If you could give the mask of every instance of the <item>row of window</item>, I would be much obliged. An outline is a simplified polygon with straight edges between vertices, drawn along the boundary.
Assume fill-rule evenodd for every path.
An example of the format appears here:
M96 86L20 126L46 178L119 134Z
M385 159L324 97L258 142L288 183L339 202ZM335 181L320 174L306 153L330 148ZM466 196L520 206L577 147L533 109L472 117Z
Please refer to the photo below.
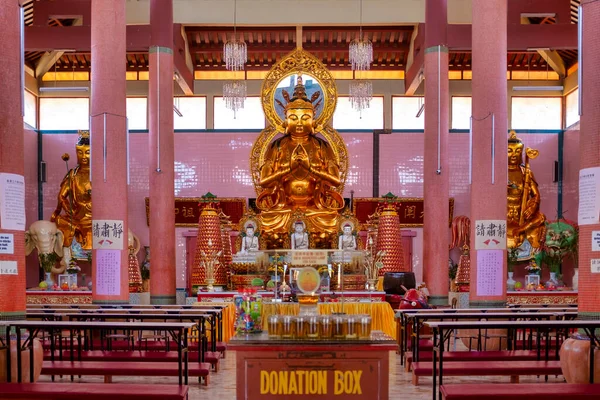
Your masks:
M512 112L510 129L562 129L562 97L512 97ZM66 130L89 129L89 98L40 98L40 130ZM266 124L259 97L250 97L246 99L244 107L235 114L225 107L225 103L222 97L215 97L213 105L213 129L263 129ZM383 97L373 97L369 108L359 113L352 108L348 97L340 97L333 118L333 128L338 129L368 130L384 128L384 104ZM177 97L174 104L179 113L174 113L174 129L179 130L207 129L206 97ZM394 97L392 99L392 129L424 129L423 97ZM147 97L128 98L126 103L129 129L147 129ZM451 129L469 129L471 113L471 97L452 97L451 116ZM568 126L577 121L577 93L573 92L566 97L566 122ZM25 122L36 128L35 97L26 91Z

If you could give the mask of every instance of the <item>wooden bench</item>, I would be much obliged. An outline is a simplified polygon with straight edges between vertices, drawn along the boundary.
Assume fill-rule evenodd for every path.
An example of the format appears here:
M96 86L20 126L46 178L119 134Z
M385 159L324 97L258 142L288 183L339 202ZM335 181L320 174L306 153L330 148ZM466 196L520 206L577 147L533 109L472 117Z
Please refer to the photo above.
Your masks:
M81 361L101 361L124 362L130 361L149 362L178 362L178 355L176 351L165 352L153 351L109 351L96 350L92 351L81 351ZM218 371L221 354L217 352L205 352L203 360L210 364L217 373ZM62 359L59 352L55 352L55 359L64 360L71 360L71 354L68 350L62 352ZM189 363L196 363L200 361L198 352L191 352L187 354ZM48 361L51 356L50 351L44 351L44 358ZM73 359L78 360L79 356L77 353L73 353Z
M560 361L517 361L510 360L506 361L460 361L444 362L443 367L443 372L444 376L511 376L511 383L518 383L519 376L528 375L562 375ZM424 362L421 361L412 363L412 384L418 386L420 376L432 376L433 370L433 362Z
M111 398L122 400L183 400L187 399L189 387L185 385L149 384L113 384L91 383L80 384L66 383L41 383L0 383L0 391L3 400L24 399L65 400L79 400L83 398L87 400L104 400Z
M511 384L461 384L441 385L442 398L446 400L478 400L482 399L491 400L550 400L555 399L559 400L596 399L600 398L600 385L596 384L577 384L555 383L527 383L516 386Z
M444 362L449 361L500 361L504 360L523 361L533 361L537 360L537 352L532 350L515 350L511 351L458 351L444 352ZM409 373L413 361L412 352L406 352L405 371ZM420 355L420 361L433 361L433 352L422 352Z
M86 376L93 375L105 377L105 383L111 382L113 376L180 376L179 365L174 363L156 363L137 361L120 362L108 361L44 361L41 373L44 375L69 375ZM210 364L204 363L189 363L188 375L203 378L204 385L208 385L209 379Z

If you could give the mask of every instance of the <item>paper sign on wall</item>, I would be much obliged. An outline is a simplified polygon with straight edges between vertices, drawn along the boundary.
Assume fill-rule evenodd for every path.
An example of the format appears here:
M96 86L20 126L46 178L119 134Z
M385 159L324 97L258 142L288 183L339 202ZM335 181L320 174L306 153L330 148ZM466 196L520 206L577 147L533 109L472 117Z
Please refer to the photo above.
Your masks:
M14 254L14 235L12 234L0 234L0 254Z
M578 225L588 225L600 222L600 167L593 167L580 170L579 177L579 197L578 220Z
M477 250L477 296L501 296L503 291L503 250Z
M0 275L18 275L17 262L18 261L0 261Z
M600 231L592 231L592 251L600 251Z
M600 273L600 259L592 259L590 260L591 264L591 272L594 273Z
M0 229L25 231L25 187L24 178L22 175L7 173L0 173Z
M475 250L502 250L506 249L507 240L506 233L507 227L506 220L477 220L475 227Z
M97 267L96 272L97 276L96 277L95 290L98 295L120 295L121 265L121 251L117 250L96 250L96 263Z
M92 220L93 249L123 250L123 246L124 240L127 234L123 229L123 221L119 220Z

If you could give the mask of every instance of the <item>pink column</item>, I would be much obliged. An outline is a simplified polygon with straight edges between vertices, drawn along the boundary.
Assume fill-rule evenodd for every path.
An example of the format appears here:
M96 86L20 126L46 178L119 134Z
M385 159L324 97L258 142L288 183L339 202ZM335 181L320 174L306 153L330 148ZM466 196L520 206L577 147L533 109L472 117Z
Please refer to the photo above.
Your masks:
M489 307L502 306L506 300L506 250L502 251L502 261L497 263L497 269L502 269L502 273L497 280L495 288L488 293L478 290L478 266L477 262L478 252L490 250L476 250L475 245L475 228L479 220L506 220L507 206L507 84L506 76L507 34L507 0L472 1L472 67L473 71L472 88L472 151L471 220L471 269L470 304L474 307ZM494 137L494 153L491 157L492 137Z
M174 149L173 116L173 1L150 0L151 44L149 55L150 76L149 87L149 154L150 200L150 245L152 256L150 288L152 304L176 304L175 234L174 191Z
M14 174L20 176L19 181L24 175L24 137L23 120L21 112L21 90L19 6L17 1L9 0L0 0L0 51L2 58L0 65L0 85L2 93L0 97L0 174ZM0 221L0 236L11 235L14 246L13 252L8 254L0 254L0 267L4 270L0 280L0 320L25 319L26 299L25 295L26 283L26 271L24 241L24 226L20 229L8 229L4 228L9 221ZM25 208L23 199L23 214ZM12 273L16 268L16 274Z
M449 110L448 50L446 46L447 0L427 0L426 7L424 72L425 76L425 114L424 151L424 216L423 239L423 279L427 286L431 295L429 299L430 304L437 305L448 304L448 294L449 280L448 276L449 214L449 176L447 150Z
M107 250L94 247L92 272L93 286L93 303L129 303L127 234L128 226L128 198L126 148L127 144L126 103L126 21L125 0L93 0L92 4L91 45L91 132L93 205L92 210L95 230L99 221L111 221L110 226L111 241L122 243L122 250ZM117 264L120 268L115 270Z
M600 22L600 2L582 2L583 11L582 42L583 55L582 60L582 81L578 83L582 97L581 101L580 164L581 169L596 167L600 167L600 135L597 130L600 125L600 110L598 110L598 101L600 94L600 70L597 66L600 61L600 43L597 38L598 26ZM592 231L600 230L600 224L579 225L579 294L578 305L580 317L588 319L600 319L600 272L591 270L591 260L600 258L600 252L592 252Z

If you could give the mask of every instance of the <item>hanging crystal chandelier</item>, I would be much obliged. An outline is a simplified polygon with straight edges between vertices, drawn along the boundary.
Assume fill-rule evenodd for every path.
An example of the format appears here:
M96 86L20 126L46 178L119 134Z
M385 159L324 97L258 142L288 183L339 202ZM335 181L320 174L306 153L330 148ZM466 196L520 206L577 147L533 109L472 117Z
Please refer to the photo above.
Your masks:
M237 111L244 108L244 104L246 97L247 89L245 80L232 80L224 83L223 88L223 95L226 107L234 112L234 118L235 120Z
M370 102L373 96L373 91L371 82L367 80L355 80L350 82L349 89L349 94L351 106L356 110L360 112L365 109L370 107Z
M224 47L224 57L227 71L239 71L244 70L245 63L247 62L247 47L245 41L238 39L237 34L236 26L237 4L237 0L234 0L234 31L233 38L225 42Z
M360 20L359 37L350 42L349 49L349 61L351 64L352 70L356 70L361 71L370 69L370 65L373 60L373 47L371 41L363 37L362 26L362 0L360 0Z

